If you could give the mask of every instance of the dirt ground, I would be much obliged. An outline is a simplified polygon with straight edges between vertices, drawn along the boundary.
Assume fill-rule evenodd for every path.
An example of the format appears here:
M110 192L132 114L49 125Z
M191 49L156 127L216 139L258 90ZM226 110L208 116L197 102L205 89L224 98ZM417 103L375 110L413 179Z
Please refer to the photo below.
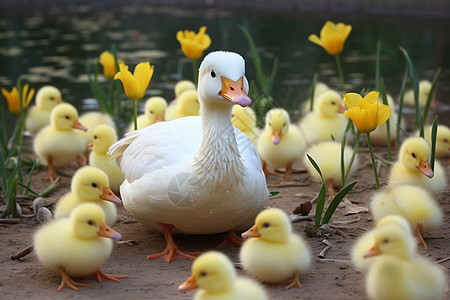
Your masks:
M176 259L170 264L161 259L146 261L147 255L156 253L164 249L166 243L161 233L148 231L122 210L121 219L112 227L122 234L122 240L129 243L116 244L112 255L102 270L110 274L128 275L129 279L123 279L118 283L106 281L99 284L93 279L79 280L83 282L93 283L93 287L83 287L77 292L67 288L60 292L56 292L60 282L59 276L41 266L33 253L19 260L11 261L11 255L29 245L33 234L39 225L35 218L23 218L18 224L0 224L0 267L1 271L0 288L0 298L5 299L176 299L192 299L194 292L183 294L177 293L177 288L190 274L192 261L187 259ZM326 253L325 260L320 260L316 257L325 246L321 237L307 237L305 230L313 226L313 221L301 221L293 224L294 232L305 237L313 253L314 261L310 270L301 276L302 289L294 288L284 291L283 286L264 285L271 299L366 299L363 275L354 269L350 261L349 253L356 239L373 225L370 213L366 212L346 215L343 208L339 208L332 218L333 222L354 220L354 223L336 225L337 231L328 235L327 239L332 243L331 249ZM269 190L281 192L268 201L268 206L281 208L289 214L301 203L312 199L319 192L320 184L311 182L303 166L298 163L293 178L297 184L290 186L274 186ZM420 253L427 256L435 262L450 257L450 222L450 188L437 200L445 213L443 226L426 236L428 251L419 248ZM355 176L347 181L359 180L353 191L347 198L357 205L367 207L374 191L374 180L367 148L361 145L359 169ZM203 251L212 250L224 238L224 234L206 236L190 236L179 235L174 238L181 248L188 251ZM43 168L34 178L33 187L37 192L42 190L49 184L43 181L46 172ZM239 249L235 247L220 249L236 264L239 260ZM50 199L56 199L69 190L70 179L66 179L57 191L50 195ZM386 184L388 167L380 166L380 184ZM19 200L26 213L32 200ZM449 159L441 161L446 168L446 173L450 174ZM441 263L448 273L450 260ZM385 155L383 148L375 148L376 153ZM270 183L281 179L272 176L267 179ZM246 275L243 270L238 270L239 274ZM314 213L315 205L310 213Z

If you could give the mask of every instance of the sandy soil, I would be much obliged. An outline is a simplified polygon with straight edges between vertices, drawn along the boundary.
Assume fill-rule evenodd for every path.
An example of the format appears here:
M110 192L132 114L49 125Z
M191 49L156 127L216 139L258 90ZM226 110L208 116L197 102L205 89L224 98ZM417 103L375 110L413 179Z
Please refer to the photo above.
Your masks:
M121 218L114 227L128 243L116 244L112 256L103 268L106 273L128 275L129 279L123 279L118 283L105 281L99 284L92 279L82 281L92 283L93 287L81 289L77 292L67 288L60 292L56 292L60 282L60 277L40 265L34 253L19 260L11 261L11 255L29 245L33 234L40 224L33 218L24 218L17 224L0 224L0 266L1 270L0 291L1 299L120 299L192 299L194 292L183 294L177 293L177 287L189 276L192 261L187 259L175 259L170 265L161 259L148 261L145 256L164 250L165 242L162 234L149 232L122 210ZM265 286L271 299L365 299L363 275L354 269L349 260L350 250L357 237L374 225L369 212L344 215L344 209L339 208L331 221L342 221L357 220L353 223L337 226L337 232L328 234L327 239L334 245L326 254L325 260L320 260L316 257L325 246L322 237L308 237L305 231L313 226L313 221L303 221L293 224L294 232L305 237L311 248L315 260L310 270L301 277L302 289L294 288L284 291L283 286L271 285ZM292 186L271 186L271 191L281 191L269 201L268 206L281 208L290 214L301 203L312 199L320 189L319 183L312 183L303 166L299 164L293 178L297 184ZM421 253L436 261L450 257L449 231L450 227L450 188L438 200L445 214L445 221L443 226L425 237L429 250L418 249ZM374 181L366 146L360 147L360 165L357 174L347 182L358 178L358 183L348 198L355 204L367 207L374 190ZM176 241L181 248L188 251L205 251L213 249L223 239L224 234L207 236L176 236ZM40 191L49 184L43 181L46 171L42 170L34 176L33 189ZM235 262L239 262L239 248L232 247L221 250ZM50 196L56 198L68 191L70 182L68 179ZM381 185L387 181L388 169L382 165L380 172ZM32 200L19 200L22 206L27 213ZM450 174L449 160L443 160L447 173ZM448 260L441 264L448 271L450 264ZM269 183L280 179L272 176L268 178ZM377 154L383 154L383 149L376 148ZM240 274L245 275L245 271L237 270Z

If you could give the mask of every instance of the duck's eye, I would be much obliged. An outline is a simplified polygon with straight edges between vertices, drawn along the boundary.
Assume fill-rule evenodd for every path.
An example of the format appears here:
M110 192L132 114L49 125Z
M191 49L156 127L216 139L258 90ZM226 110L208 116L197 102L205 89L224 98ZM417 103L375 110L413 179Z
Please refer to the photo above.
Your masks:
M97 139L98 138L95 134L93 138L93 139Z
M286 123L283 123L283 127L287 126L286 125Z
M332 101L331 104L334 105L337 103L334 101Z
M385 244L389 243L389 239L387 238L386 237L383 241L384 245Z
M154 114L153 110L150 110L150 113L153 114Z
M86 222L90 225L94 225L94 221L90 220L89 220Z
M411 154L413 158L417 158L416 157L415 153L413 153Z
M448 143L448 140L446 139L443 140L444 143Z
M211 77L214 78L216 77L216 75L214 71L211 71Z
M270 122L268 123L270 127L271 126L272 126Z
M66 115L65 118L65 119L70 120L70 116Z
M50 97L49 100L53 101L54 99L54 97Z
M200 274L200 277L204 277L208 274L207 273L206 271L202 271Z
M96 183L92 183L91 186L95 188L99 187L98 186Z
M263 224L263 227L267 228L270 227L270 224L267 222Z

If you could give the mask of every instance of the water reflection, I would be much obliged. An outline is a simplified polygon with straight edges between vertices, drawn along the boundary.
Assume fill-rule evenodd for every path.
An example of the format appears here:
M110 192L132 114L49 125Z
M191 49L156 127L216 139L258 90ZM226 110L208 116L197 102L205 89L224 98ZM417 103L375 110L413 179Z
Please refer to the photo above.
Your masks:
M269 73L275 56L279 58L279 67L273 91L273 95L278 105L291 109L299 108L299 103L308 98L314 71L319 72L319 80L336 89L340 83L333 59L320 48L307 40L309 34L318 33L325 20L342 21L353 25L353 30L341 55L348 90L357 92L374 87L376 42L380 40L382 44L382 60L381 71L388 92L396 97L399 91L405 65L404 59L397 46L402 45L409 53L416 66L420 79L432 79L438 67L442 67L443 71L437 89L437 100L450 104L450 58L444 54L450 53L450 42L447 37L450 30L450 22L445 19L432 20L423 18L397 18L391 17L369 20L368 16L334 15L305 15L243 14L216 10L194 11L169 8L139 7L108 8L100 10L93 4L69 8L54 7L43 13L26 12L22 15L9 16L3 13L0 20L0 85L9 89L20 75L27 74L27 81L36 89L45 84L53 84L61 89L65 100L81 108L81 100L93 97L87 85L86 62L95 62L102 51L107 50L114 44L118 50L118 56L130 65L149 60L155 67L155 73L148 93L159 94L169 100L173 98L173 84L181 78L192 78L191 62L184 58L175 37L177 31L181 29L197 30L202 24L208 27L208 33L212 38L212 45L208 51L225 49L241 53L247 59L247 77L251 80L256 78L247 41L238 26L244 25L248 27L261 54L264 69Z

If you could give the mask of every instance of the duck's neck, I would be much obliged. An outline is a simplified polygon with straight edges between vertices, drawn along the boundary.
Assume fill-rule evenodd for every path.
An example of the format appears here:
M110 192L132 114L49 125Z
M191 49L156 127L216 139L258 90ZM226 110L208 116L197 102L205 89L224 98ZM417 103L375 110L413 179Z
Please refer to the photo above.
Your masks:
M202 139L200 148L195 158L194 169L201 186L215 189L228 191L238 187L245 178L246 170L241 158L231 119L231 107L228 105L221 105L214 107L209 107L203 104L201 108L202 124Z

